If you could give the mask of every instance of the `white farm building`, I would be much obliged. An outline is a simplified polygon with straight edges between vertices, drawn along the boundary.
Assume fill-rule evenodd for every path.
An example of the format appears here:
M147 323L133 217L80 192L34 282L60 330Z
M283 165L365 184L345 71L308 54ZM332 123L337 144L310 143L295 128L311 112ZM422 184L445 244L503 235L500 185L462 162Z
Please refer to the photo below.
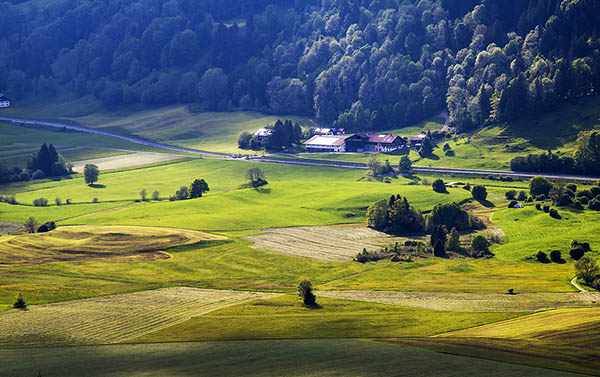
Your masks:
M304 143L307 152L346 152L346 147L345 143L347 136L339 136L319 135L315 135Z
M0 108L6 108L10 107L11 103L9 99L2 94L0 94Z

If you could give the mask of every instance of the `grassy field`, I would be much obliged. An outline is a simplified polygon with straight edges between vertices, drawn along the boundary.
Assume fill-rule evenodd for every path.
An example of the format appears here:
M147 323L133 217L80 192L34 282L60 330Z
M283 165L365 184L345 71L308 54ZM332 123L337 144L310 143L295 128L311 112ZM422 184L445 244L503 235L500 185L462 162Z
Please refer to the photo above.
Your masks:
M275 296L267 293L243 292L186 288L169 288L163 289L124 294L60 303L28 307L26 311L16 310L0 313L0 347L12 347L87 344L102 344L124 342L158 330L168 328L196 316L246 301Z
M386 340L384 342L418 347L433 350L526 364L537 366L550 367L593 375L597 375L600 365L599 352L600 308L584 308L582 309L565 309L540 313L515 319L446 334L433 338Z
M189 230L162 228L147 228L126 226L112 227L72 226L74 227L64 227L48 233L26 234L0 237L0 265L7 266L32 265L68 261L79 261L89 259L105 259L114 261L129 262L157 260L169 258L162 250L176 246L198 243L204 241L224 240L225 237Z
M481 375L493 370L494 376L502 377L573 376L573 374L523 366L407 348L347 339L328 340L285 340L212 342L124 345L61 348L13 349L0 350L0 359L5 375L12 376L34 375L39 372L46 377L65 377L86 376L90 377L143 376L194 376L208 374L219 376L280 376L284 370L287 376L388 376L392 374L399 376L418 376Z
M430 310L332 298L319 297L318 301L322 309L307 309L301 305L301 300L298 296L284 295L278 297L258 300L218 310L202 316L198 316L169 328L145 335L134 340L141 342L218 340L313 338L346 338L428 336L455 329L466 328L519 316L519 313L499 313L434 312Z

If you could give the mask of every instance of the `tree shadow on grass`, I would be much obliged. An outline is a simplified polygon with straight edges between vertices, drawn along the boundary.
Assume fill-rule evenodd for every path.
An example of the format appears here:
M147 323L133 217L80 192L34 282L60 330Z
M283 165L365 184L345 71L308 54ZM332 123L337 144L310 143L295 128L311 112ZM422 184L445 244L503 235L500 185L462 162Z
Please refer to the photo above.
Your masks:
M105 188L107 187L103 184L91 184L88 186L92 188L101 189Z
M481 205L487 208L493 208L496 206L493 203L487 200L477 200Z
M272 190L271 189L271 188L260 187L256 187L255 190L256 191L262 194L270 194Z
M436 160L434 161L440 160L440 158L437 154L433 153L430 154L424 157L421 158L424 160Z

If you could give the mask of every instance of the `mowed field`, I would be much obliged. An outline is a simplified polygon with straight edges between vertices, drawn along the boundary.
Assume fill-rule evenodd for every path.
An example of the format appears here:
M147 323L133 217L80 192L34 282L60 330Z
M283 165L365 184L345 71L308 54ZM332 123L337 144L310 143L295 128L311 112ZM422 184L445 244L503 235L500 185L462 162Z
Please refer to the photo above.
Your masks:
M180 287L138 292L51 304L32 306L25 310L16 310L0 313L0 347L38 346L45 345L104 344L109 343L124 342L154 331L169 327L197 316L228 306L260 298L272 297L277 295L266 293L213 290Z
M65 227L46 233L0 236L0 266L17 266L41 264L64 261L79 261L89 259L102 259L126 262L144 261L165 259L170 257L163 250L176 246L198 243L204 241L224 240L224 237L191 230L160 228L149 228L126 226L101 227L91 226L73 226Z
M495 294L436 292L407 292L385 291L318 291L320 296L348 299L429 309L441 311L478 312L519 312L542 311L560 308L585 307L598 307L600 303L600 292L546 293L523 293L514 295L504 294ZM503 330L509 330L508 326Z
M151 152L135 152L135 153L113 156L100 157L84 160L78 160L73 165L73 171L79 173L83 173L85 165L92 164L97 165L100 171L126 168L169 161L183 158L183 155L174 154Z
M328 261L350 261L360 252L364 249L371 251L377 251L396 242L404 242L408 238L393 237L361 225L349 226L307 227L273 228L264 230L265 233L244 237L254 243L255 248L291 255L311 258Z

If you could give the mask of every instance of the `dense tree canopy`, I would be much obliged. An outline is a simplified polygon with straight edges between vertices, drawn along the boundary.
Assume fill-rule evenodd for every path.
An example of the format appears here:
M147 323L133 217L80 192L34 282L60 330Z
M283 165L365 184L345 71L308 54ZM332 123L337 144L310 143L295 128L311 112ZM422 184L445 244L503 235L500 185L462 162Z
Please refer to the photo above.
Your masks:
M374 1L210 0L145 0L123 1L62 0L40 3L0 3L0 90L15 100L36 94L51 96L64 89L81 95L92 94L109 106L126 103L162 104L200 102L209 110L250 109L278 113L309 114L355 131L405 125L448 108L452 122L460 129L474 128L491 120L506 121L524 114L543 111L563 99L597 93L600 88L600 59L599 46L600 2L585 0L401 0Z

